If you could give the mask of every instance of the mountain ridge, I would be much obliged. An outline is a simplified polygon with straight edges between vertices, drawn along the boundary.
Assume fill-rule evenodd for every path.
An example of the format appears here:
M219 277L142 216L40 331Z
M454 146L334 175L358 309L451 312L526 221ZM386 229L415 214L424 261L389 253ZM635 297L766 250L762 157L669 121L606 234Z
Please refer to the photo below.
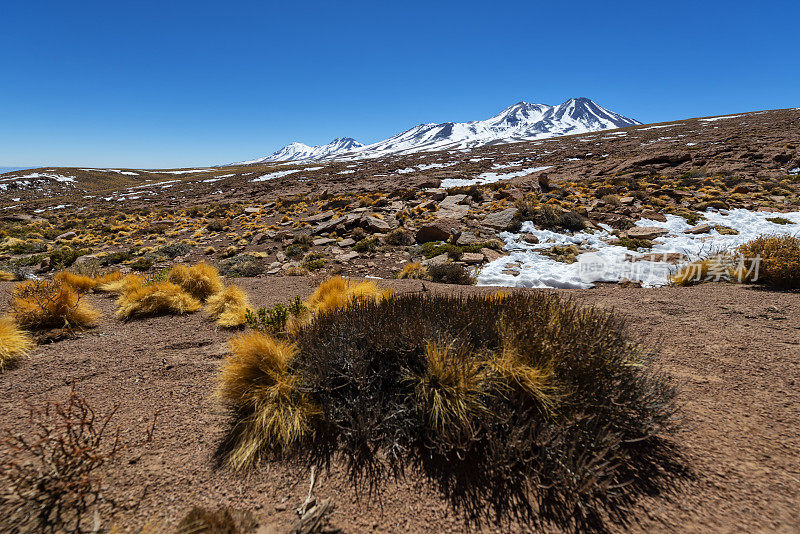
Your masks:
M463 149L501 142L524 141L640 125L641 123L602 107L588 98L580 97L570 99L556 106L519 101L487 119L465 122L421 123L382 141L364 145L351 138L338 138L325 145L311 146L296 142L292 143L269 155L236 164L249 164L286 161L309 161L333 159L362 159L397 154L450 149Z

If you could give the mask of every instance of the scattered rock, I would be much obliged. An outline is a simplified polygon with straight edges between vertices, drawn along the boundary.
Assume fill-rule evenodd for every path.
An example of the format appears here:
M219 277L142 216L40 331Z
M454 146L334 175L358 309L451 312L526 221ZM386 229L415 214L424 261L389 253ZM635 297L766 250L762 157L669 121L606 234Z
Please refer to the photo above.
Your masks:
M642 239L651 240L668 234L670 230L660 227L634 227L626 231L627 236L633 239Z
M453 230L459 231L460 225L455 220L449 219L440 219L434 222L424 225L418 229L415 235L416 242L423 243L434 241L446 241L450 236Z
M487 262L491 262L496 260L505 256L502 252L492 249L488 248L482 248L480 252L485 258Z
M314 224L322 222L332 218L336 214L332 211L329 210L307 217L302 220L310 224Z
M72 231L68 231L56 237L56 241L69 240L71 240L78 236L77 235L76 232Z
M480 240L473 234L469 232L462 232L460 236L456 239L456 244L462 246L471 245L480 243Z
M710 232L713 228L712 224L706 223L701 223L688 229L683 232L690 234L701 234Z
M684 254L680 253L648 253L637 256L629 256L626 258L633 262L643 261L658 262L664 262L672 264L676 264L688 261L688 257Z
M528 233L523 236L522 240L527 243L530 244L537 244L539 243L539 239L534 234Z
M468 265L474 265L483 263L485 259L484 254L480 253L472 253L466 252L461 255L460 261Z
M489 214L484 218L483 223L484 225L501 230L507 230L511 225L512 221L518 210L515 208L508 208L501 211Z

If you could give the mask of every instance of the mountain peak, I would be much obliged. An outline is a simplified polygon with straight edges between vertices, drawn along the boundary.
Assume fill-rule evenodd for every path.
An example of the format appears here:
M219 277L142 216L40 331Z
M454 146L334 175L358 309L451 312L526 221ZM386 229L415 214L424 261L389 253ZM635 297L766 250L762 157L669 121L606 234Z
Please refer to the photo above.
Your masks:
M254 163L351 158L377 157L386 155L438 150L464 149L494 143L538 139L625 127L641 123L605 109L586 97L572 98L557 106L520 101L508 107L489 119L460 123L449 122L420 124L388 139L366 146L349 137L336 138L326 145L310 146L300 143L292 143L268 156L244 163Z

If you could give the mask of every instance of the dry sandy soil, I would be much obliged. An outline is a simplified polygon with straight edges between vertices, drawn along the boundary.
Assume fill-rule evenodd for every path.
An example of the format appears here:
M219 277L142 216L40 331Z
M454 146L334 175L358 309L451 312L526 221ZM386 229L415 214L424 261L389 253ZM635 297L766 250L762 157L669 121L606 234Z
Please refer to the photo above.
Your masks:
M676 439L695 478L683 481L673 495L643 499L632 515L633 525L611 527L617 531L726 532L800 532L800 398L797 381L800 376L800 294L764 291L742 286L711 284L688 288L637 289L612 286L563 293L587 304L611 309L630 317L631 333L659 348L657 361L679 384L685 431ZM282 531L296 520L294 509L306 498L310 472L289 466L271 465L244 477L214 467L213 454L226 428L226 415L212 394L230 333L219 329L200 313L181 317L164 317L121 323L113 318L114 301L92 294L87 298L105 313L98 327L72 339L38 347L32 356L0 375L0 425L25 433L28 407L66 399L72 386L102 413L120 405L113 424L119 425L124 443L140 442L150 419L158 411L155 435L151 444L125 451L105 473L106 492L121 504L114 521L130 529L152 519L176 522L193 504L214 508L221 505L253 510L260 519ZM465 525L435 490L413 477L388 484L380 501L366 497L357 498L339 468L320 475L313 494L319 498L332 497L337 505L331 519L346 532L463 532ZM255 305L268 305L311 293L313 280L306 276L239 279ZM385 281L401 292L419 290L419 281ZM481 291L477 289L426 284L435 291ZM0 283L0 300L5 301L12 284ZM10 529L0 517L0 532ZM515 525L507 525L509 531L524 530Z

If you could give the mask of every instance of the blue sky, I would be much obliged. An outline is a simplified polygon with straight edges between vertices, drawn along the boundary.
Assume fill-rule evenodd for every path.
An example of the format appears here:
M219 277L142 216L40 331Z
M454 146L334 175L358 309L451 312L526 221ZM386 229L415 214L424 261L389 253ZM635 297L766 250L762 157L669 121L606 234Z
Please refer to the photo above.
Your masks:
M520 100L556 104L575 96L585 96L610 109L646 123L754 110L800 106L800 39L797 32L800 9L797 1L543 2L406 1L402 2L262 2L230 1L46 2L3 1L0 34L0 165L71 165L162 167L217 164L265 155L294 140L318 145L346 135L368 144L420 123L483 119Z

